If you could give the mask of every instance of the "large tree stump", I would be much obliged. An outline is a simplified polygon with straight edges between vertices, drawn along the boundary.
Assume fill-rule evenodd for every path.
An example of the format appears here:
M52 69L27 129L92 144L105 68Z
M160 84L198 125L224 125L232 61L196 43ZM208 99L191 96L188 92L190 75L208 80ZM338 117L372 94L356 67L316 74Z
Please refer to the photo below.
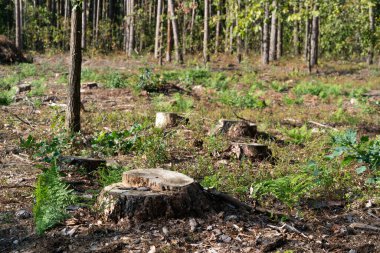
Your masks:
M209 134L214 135L223 134L231 138L242 138L246 137L253 138L257 135L257 125L250 123L246 121L234 120L229 120L221 119L218 124Z
M270 158L272 154L270 149L269 149L267 145L255 143L238 143L232 142L229 149L231 153L235 155L237 159L242 160L240 159L246 158L252 161L264 160Z
M166 128L173 127L177 126L182 122L186 123L187 121L188 120L183 117L178 115L179 114L173 113L157 112L156 115L155 126L158 128Z
M139 169L123 173L123 182L110 185L104 188L98 199L98 206L102 212L106 220L118 221L122 219L141 221L151 220L159 217L174 218L194 216L202 216L205 212L212 211L213 207L208 194L199 184L189 177L177 172L170 171L159 169Z

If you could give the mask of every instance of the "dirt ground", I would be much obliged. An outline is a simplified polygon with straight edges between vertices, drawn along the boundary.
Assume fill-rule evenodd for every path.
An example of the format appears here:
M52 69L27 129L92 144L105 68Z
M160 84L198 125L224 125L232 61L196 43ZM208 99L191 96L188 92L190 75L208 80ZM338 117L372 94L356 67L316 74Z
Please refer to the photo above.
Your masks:
M19 101L1 109L0 136L0 252L151 252L317 252L348 252L353 253L380 252L380 207L370 202L356 202L349 205L340 201L324 201L313 203L303 203L302 216L296 213L284 214L282 210L275 207L271 210L259 208L252 213L242 213L238 209L227 212L207 214L203 217L195 217L195 228L193 218L181 219L159 220L138 224L105 222L88 208L81 208L71 211L72 217L40 237L35 233L32 212L34 199L33 194L37 176L41 171L36 161L18 147L20 137L25 137L33 131L42 134L49 129L50 124L45 106L37 109L20 95ZM122 89L112 90L101 88L84 92L84 105L90 112L84 112L84 117L90 117L93 110L111 111L116 110L132 111L141 106L141 98L137 99L130 91ZM126 66L123 60L108 61L103 59L84 60L84 66L96 68L106 65L111 68L133 71L134 67ZM54 98L55 104L65 103L65 87L52 83L49 87L45 99ZM356 73L341 73L337 71L329 74L342 75L346 78L361 78L366 74L355 69ZM373 135L380 133L376 126L363 126L362 131ZM84 187L93 188L99 187L88 178L83 180ZM45 58L35 58L36 65L43 62ZM217 62L213 68L223 70ZM3 67L1 73L6 73L7 69ZM89 131L85 126L84 132ZM145 65L137 62L140 66Z

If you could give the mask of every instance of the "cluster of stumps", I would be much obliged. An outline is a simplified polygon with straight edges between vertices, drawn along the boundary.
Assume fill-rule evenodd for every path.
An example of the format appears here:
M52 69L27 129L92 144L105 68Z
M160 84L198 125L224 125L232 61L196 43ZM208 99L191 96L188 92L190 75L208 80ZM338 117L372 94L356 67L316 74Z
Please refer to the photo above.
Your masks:
M237 208L247 209L247 206L232 197L214 190L205 189L193 179L183 174L177 172L161 169L137 169L122 173L122 182L113 184L104 188L98 198L97 205L105 220L117 222L124 221L143 221L161 218L180 218L192 216L201 216L207 213L223 210L225 206L229 206L233 205ZM271 158L271 152L268 146L252 142L257 138L258 134L256 125L243 120L220 120L218 125L210 131L209 135L223 135L231 141L228 153L238 159L249 159L252 161L257 161ZM159 112L156 116L155 127L165 129L175 127L181 124L186 124L189 120L175 113L165 113Z

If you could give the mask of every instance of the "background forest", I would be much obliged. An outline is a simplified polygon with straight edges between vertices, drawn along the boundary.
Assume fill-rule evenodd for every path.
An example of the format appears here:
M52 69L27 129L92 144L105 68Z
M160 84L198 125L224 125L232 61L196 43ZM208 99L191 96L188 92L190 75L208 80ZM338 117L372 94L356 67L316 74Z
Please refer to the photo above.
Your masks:
M374 61L373 54L379 49L377 25L380 9L380 3L373 0L333 0L329 1L313 0L270 1L266 0L216 0L212 1L188 0L184 1L112 0L83 0L82 47L88 50L94 50L106 53L115 50L124 50L128 55L152 52L158 57L160 49L166 51L166 59L170 60L170 53L174 48L176 60L182 61L182 55L196 53L207 47L207 55L221 52L234 54L239 58L249 53L262 53L264 63L289 55L299 56L303 54L305 59L311 60L311 66L317 62L317 56L321 55L327 58L361 60L367 59L370 64ZM42 52L47 49L68 50L69 44L70 18L73 3L69 0L30 0L0 0L0 32L17 41L18 45L27 50L34 50Z

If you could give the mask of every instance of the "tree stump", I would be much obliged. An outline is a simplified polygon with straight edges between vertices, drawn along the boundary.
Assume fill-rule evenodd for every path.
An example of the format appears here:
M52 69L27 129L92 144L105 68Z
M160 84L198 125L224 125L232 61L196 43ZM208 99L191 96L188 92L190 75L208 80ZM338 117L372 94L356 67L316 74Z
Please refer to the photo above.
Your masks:
M234 120L227 120L221 119L216 127L212 130L210 134L213 135L223 134L229 137L230 138L242 138L246 137L253 138L257 135L257 125L250 123L246 121Z
M232 142L229 149L231 153L235 155L237 159L242 160L240 159L246 158L252 161L264 160L270 158L272 154L270 149L269 149L267 145L255 143L236 143Z
M99 167L106 166L106 160L100 159L89 158L70 156L60 156L58 160L60 164L66 164L70 166L76 166L84 168L86 171L87 172L91 172L99 168Z
M157 113L156 114L156 118L155 125L157 128L161 128L165 129L166 128L174 127L178 126L181 122L187 122L187 119L175 113L169 113L159 112Z
M176 218L194 216L202 216L205 212L212 211L213 207L208 194L200 185L191 178L180 173L161 169L139 169L130 171L123 173L123 182L110 185L104 188L99 196L97 205L106 220L111 220L116 222L122 219L137 221L146 221L161 217L170 218Z

